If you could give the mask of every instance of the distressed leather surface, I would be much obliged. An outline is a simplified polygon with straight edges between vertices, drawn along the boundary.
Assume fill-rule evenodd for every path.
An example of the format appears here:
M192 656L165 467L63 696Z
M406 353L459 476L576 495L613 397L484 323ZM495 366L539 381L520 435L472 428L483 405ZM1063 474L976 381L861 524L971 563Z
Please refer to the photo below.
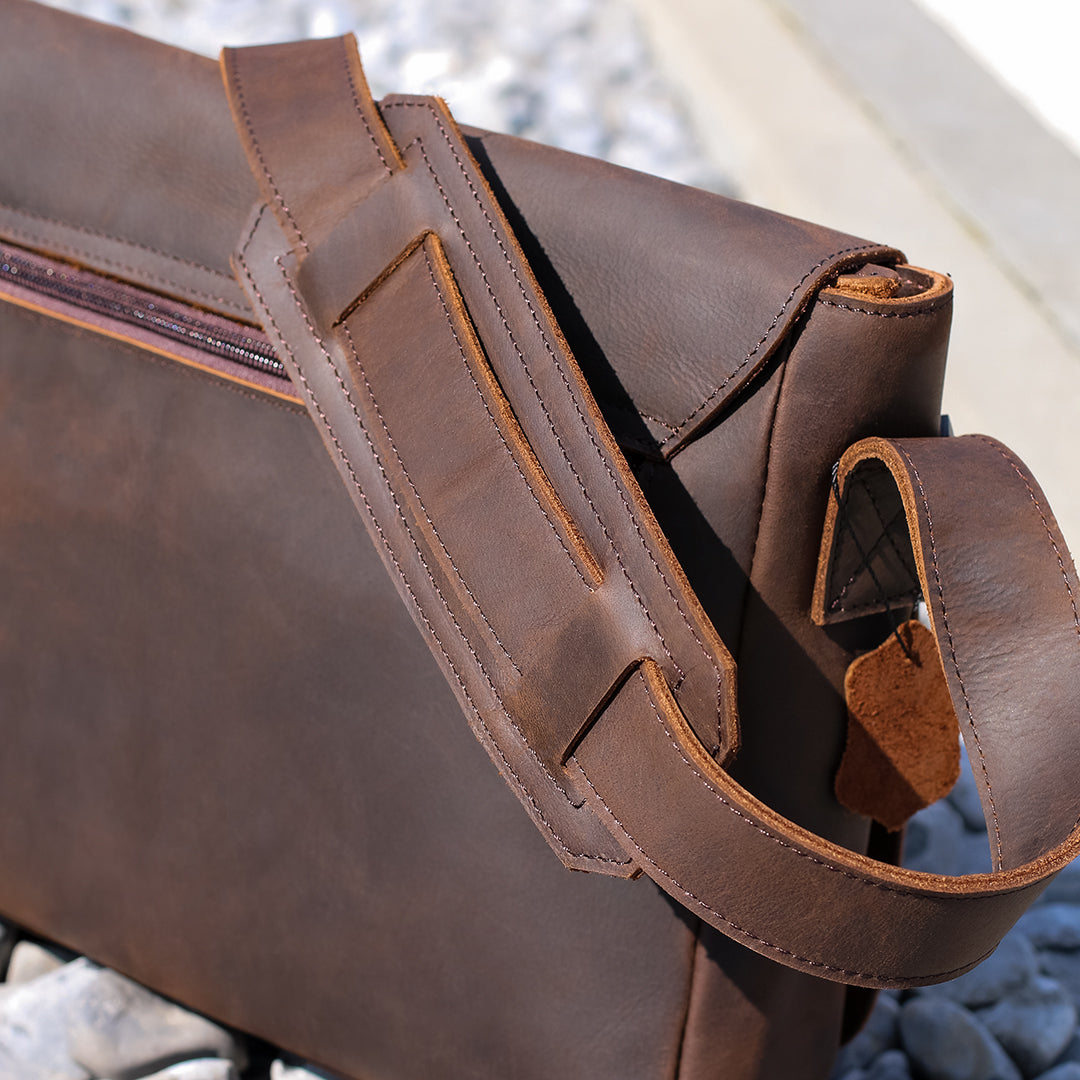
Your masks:
M194 1005L353 1076L824 1076L838 1034L844 988L777 965L720 935L717 900L736 878L721 874L705 912L667 885L565 870L470 734L456 698L319 445L317 425L293 407L6 304L2 306L0 573L16 583L0 629L9 750L0 761L0 854L8 868L0 910ZM778 917L792 943L757 940L758 952L796 951L820 968L816 936L853 883L874 900L849 910L866 924L839 976L867 983L934 977L977 956L1040 886L1032 869L965 885L913 877L866 860L867 823L836 806L830 786L843 739L842 679L854 649L880 641L880 626L816 627L809 615L831 466L855 438L935 435L949 311L946 292L878 303L819 288L842 265L897 257L887 249L501 136L469 132L467 142L604 414L589 417L599 440L609 424L627 455L619 483L631 496L639 483L660 530L652 554L685 578L737 666L741 751L721 774L703 730L637 753L680 722L651 663L639 665L583 736L560 780L572 791L550 833L590 829L592 863L627 873L640 832L614 800L679 811L682 835L667 865L712 874L701 855L722 831L715 799L672 753L682 748L712 784L767 803L753 829L738 816L729 825L759 847L743 934ZM223 312L256 315L223 274L257 195L212 65L130 36L10 0L6 26L51 42L43 57L2 43L7 77L35 90L15 109L6 94L0 132L17 153L0 155L0 234ZM493 499L507 476L520 493L515 516L536 515L523 446L492 442L485 460L454 464L446 423L455 383L431 393L417 359L441 333L456 353L476 307L428 239L386 281L431 297L406 325L388 292L378 310L358 304L342 325L357 342L363 320L391 322L406 348L381 360L358 346L358 365L388 410L367 429L391 465L400 456L406 522L441 559L433 578L456 584L452 609L494 670L543 653L542 620L512 643L486 612L507 606L512 568L483 600L462 588L461 535L443 530L446 470L503 465L476 494ZM572 591L596 571L551 503L537 534ZM287 264L298 236L273 237L263 214L264 265L322 303L315 262ZM904 926L927 906L963 912L964 931L905 949ZM649 260L624 257L641 200L658 207ZM333 322L372 281L358 264L341 310L333 296L313 320ZM353 208L336 205L311 227L318 254ZM472 395L483 357L466 343L457 386ZM1066 553L1050 568L1046 596L1074 583ZM30 828L24 812L42 790L64 792ZM54 112L70 127L67 144L37 138ZM587 693L572 686L574 722L551 745L588 720ZM407 449L417 431L441 440L438 458ZM1045 546L1054 529L1031 519L1021 542ZM383 363L416 385L411 401ZM399 253L391 235L368 261ZM155 177L126 192L118 176ZM525 443L543 442L524 415ZM498 386L480 395L496 413Z

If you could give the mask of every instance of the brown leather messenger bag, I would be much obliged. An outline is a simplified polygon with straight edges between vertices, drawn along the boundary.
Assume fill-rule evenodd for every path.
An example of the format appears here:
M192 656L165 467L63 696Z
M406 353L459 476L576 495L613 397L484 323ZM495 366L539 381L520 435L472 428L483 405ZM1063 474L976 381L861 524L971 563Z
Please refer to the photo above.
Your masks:
M0 94L0 572L9 589L0 614L4 754L0 758L0 912L215 1016L352 1077L728 1077L823 1075L842 1029L864 1015L869 995L844 990L941 982L977 965L1080 846L1080 584L1052 513L1032 476L1007 448L984 436L937 437L952 283L884 246L508 137L459 128L439 98L370 98L351 38L225 51L222 86L207 61L16 0L6 0L0 80L23 87L19 105ZM899 868L895 836L838 802L832 784L845 742L844 676L852 660L885 642L922 597L937 648L923 654L954 710L985 806L993 872L954 879ZM919 798L900 760L882 772L881 804ZM921 658L896 651L896 678Z

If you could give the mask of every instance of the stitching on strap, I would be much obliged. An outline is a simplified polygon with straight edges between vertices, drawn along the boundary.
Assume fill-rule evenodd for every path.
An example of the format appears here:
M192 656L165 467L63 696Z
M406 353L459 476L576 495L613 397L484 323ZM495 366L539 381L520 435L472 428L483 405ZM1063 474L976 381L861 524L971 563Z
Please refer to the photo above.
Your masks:
M941 607L943 624L949 648L950 657L957 679L979 758L991 814L999 863L1003 860L1001 834L988 771L975 720L959 666L946 608L933 529L933 523L924 486L915 463L908 452L901 446L896 447L906 460L918 487L927 523L936 588Z
M349 50L342 39L341 43L346 76L352 97L352 101L369 138L387 174L392 176L392 170L386 159L363 110L351 68Z
M234 85L243 120L256 157L277 201L300 242L305 252L309 250L307 243L280 191L268 167L254 129L245 98L237 53L232 51L229 55L229 65L232 70Z
M1080 641L1080 613L1061 552L1056 542L1044 511L1030 483L1015 458L1010 455L1001 444L984 436L977 436L980 440L994 448L1007 461L1023 482L1033 503L1037 509L1052 550L1060 569L1071 606L1078 637Z
M452 320L451 313L435 277L434 271L426 251L424 255L430 277L447 320L451 332L467 371L488 416L504 448L533 500L549 525L572 566L584 585L591 593L595 590L587 580L565 543L555 524L543 506L509 446L501 428L491 411L472 370L468 363L465 351Z
M286 339L278 327L252 276L245 257L247 247L266 208L264 207L237 259L255 296L289 355L342 462L375 527L376 531L421 619L437 645L467 703L486 734L487 740L534 810L539 821L560 848L570 857L585 858L616 865L628 865L633 859L620 860L586 852L573 851L547 820L533 796L507 759L468 690L452 658L428 618L379 522L350 461L311 388ZM581 809L585 802L575 803L556 781L505 708L499 695L441 594L398 506L399 515L434 588L456 628L476 661L478 669L506 719L531 755L547 776L556 792L575 810ZM323 343L312 330L313 336L351 405L362 433L384 478L386 478L381 462L344 383ZM310 323L283 266L275 260L292 293L294 302L310 328ZM397 506L396 497L387 480L388 492Z
M900 888L856 874L842 867L824 860L797 847L751 817L735 805L707 779L685 754L670 726L666 721L653 700L651 694L647 694L650 706L671 744L683 762L700 782L704 788L741 821L781 847L814 864L863 885L902 896L907 896L911 894Z
M370 398L393 454L426 520L463 589L497 645L518 674L522 674L520 669L498 635L444 543L421 497L406 468L383 416L372 387L360 359L347 324L343 324L342 328L359 371L362 376Z
M676 690L686 676L675 659L645 602L638 591L607 528L566 450L547 408L533 379L524 355L513 334L477 253L468 237L428 156L422 140L418 138L420 152L448 210L470 252L504 328L559 448L563 459L574 477L598 524L634 597L649 623L666 656L679 676ZM569 382L540 324L536 313L513 264L459 156L435 109L425 103L400 102L389 105L414 105L431 111L447 143L503 254L534 320L546 350L553 360L566 388L570 389ZM589 437L600 456L628 511L629 507L622 492L583 417L572 392L571 399ZM718 681L717 698L721 697L720 674L714 663ZM640 530L631 512L631 517L640 537ZM711 660L702 643L698 640L707 659ZM684 613L683 618L690 625Z
M580 808L584 803L574 804L528 741L522 731L507 711L497 690L436 581L421 551L376 449L364 424L354 400L324 344L318 336L280 259L274 259L289 289L295 304L314 340L318 345L348 403L359 428L362 433L415 552L426 572L430 583L470 653L488 688L498 703L501 710L550 780L575 808ZM355 474L342 448L341 453L355 479ZM324 414L320 414L329 431L333 434Z
M850 976L885 980L894 979L895 975L864 972L836 967L822 961L816 961L772 943L741 926L686 888L651 858L640 846L601 796L576 758L572 757L594 795L644 861L656 870L680 892L700 908L720 919L738 933L781 954L811 966ZM785 841L743 813L716 790L685 755L652 698L648 693L647 698L655 716L679 755L708 791L741 820L782 847L828 870L842 875L860 884L908 898L910 893L882 882L856 875L843 868L817 858ZM930 973L923 976L904 976L903 978L939 978L967 969L971 964L966 964L947 972ZM990 949L980 960L991 953Z
M386 107L421 107L430 111L498 246L529 310L545 350L553 361L584 430L619 495L624 508L653 567L687 627L716 676L718 717L722 706L723 679L721 671L691 622L647 543L625 494L585 418L562 364L550 342L528 293L506 248L436 110L428 102L391 102ZM593 513L640 608L645 615L679 678L673 690L677 691L686 675L675 659L626 568L615 544L568 454L529 370L523 354L512 334L478 257L457 216L421 143L421 152L447 207L481 274L543 413L564 459Z

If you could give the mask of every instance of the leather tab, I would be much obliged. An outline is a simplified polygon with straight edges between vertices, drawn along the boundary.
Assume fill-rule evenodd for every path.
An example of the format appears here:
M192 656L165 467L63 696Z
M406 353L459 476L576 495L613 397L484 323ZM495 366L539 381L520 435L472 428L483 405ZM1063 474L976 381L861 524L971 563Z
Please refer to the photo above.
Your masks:
M912 620L897 628L879 647L858 657L848 668L844 682L848 714L846 746L833 786L839 802L852 811L870 817L889 830L899 830L914 813L947 795L959 777L960 761L955 715L935 638L920 622Z

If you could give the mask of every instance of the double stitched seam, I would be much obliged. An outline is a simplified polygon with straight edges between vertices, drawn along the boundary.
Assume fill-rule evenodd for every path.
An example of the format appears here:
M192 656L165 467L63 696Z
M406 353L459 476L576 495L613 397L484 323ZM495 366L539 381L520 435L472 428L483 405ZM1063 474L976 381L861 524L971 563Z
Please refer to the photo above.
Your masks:
M425 519L467 596L497 645L518 674L522 674L520 669L494 629L444 543L398 451L396 444L386 423L371 385L359 356L352 336L346 323L342 328L358 370L363 380L373 407L398 465Z
M573 851L547 820L528 788L511 765L484 719L447 649L428 618L379 522L347 455L331 426L286 339L278 327L251 274L244 256L262 214L260 213L237 259L253 292L289 356L368 513L377 533L421 619L451 671L458 686L500 760L534 810L537 818L563 852L572 857L619 865L628 865L630 858L619 860L592 853ZM411 531L377 453L346 386L324 345L312 326L287 273L279 261L275 260L297 308L345 395L398 513L400 519L431 584L475 662L478 669L504 716L556 790L573 809L580 809L585 803L575 804L555 780L506 709L488 674L479 660L435 582Z
M150 246L58 219L49 217L4 203L0 203L0 210L10 211L20 216L29 217L47 224L57 225L93 237L103 239L152 254L186 266L201 270L232 284L233 278L229 275L197 262L183 258ZM35 237L36 242L48 244L53 242L47 238ZM83 250L82 254L97 257L93 252Z
M346 76L355 109L376 152L387 174L392 176L392 170L383 153L362 107L352 71L349 51L342 39L341 44Z
M237 100L253 151L271 189L287 220L305 252L309 250L308 245L300 229L282 195L267 164L255 132L246 102L238 57L236 51L229 53L229 65L232 71L232 84L236 91Z
M151 283L167 286L173 293L189 298L196 298L226 307L234 313L250 318L249 310L223 297L192 288L141 268L109 258L91 250L80 248L63 240L45 238L16 226L8 226L1 229L5 236L27 241L36 248L43 246L52 252L84 258L92 268L99 265L122 271L137 283ZM215 271L181 260L176 260L217 276ZM103 238L115 241L111 236Z
M721 710L723 683L722 673L686 614L648 544L624 491L586 420L556 351L552 346L517 269L437 112L430 104L422 102L393 102L385 107L405 106L422 107L430 111L505 260L531 316L545 350L553 362L584 430L619 496L625 511L654 569L688 629L716 676L718 715ZM421 143L421 152L445 204L474 260L535 395L564 460L592 511L631 591L679 678L673 690L677 691L685 676L634 583L608 530L568 454L530 372L524 356L513 335L481 263Z
M645 852L605 801L578 762L581 773L593 794L644 861L670 882L672 886L699 907L720 919L738 933L781 954L809 965L845 975L886 980L896 978L893 974L872 973L836 967L825 962L808 958L762 938L731 919L686 888ZM911 893L854 874L806 853L783 840L744 814L722 796L684 755L669 727L664 720L650 694L648 700L655 716L682 760L710 793L738 818L769 839L799 856L862 885L893 893L902 897L910 897ZM968 968L969 963L949 971L932 973L922 976L904 976L911 979L945 977ZM990 949L980 960L994 950Z
M950 657L960 690L978 754L992 819L999 865L1003 858L1001 834L988 771L975 720L958 662L953 637L950 629L940 573L931 514L924 486L917 468L909 453L901 446L896 447L906 460L918 487L927 523L936 588L942 613L942 620L949 648Z
M432 283L445 315L452 335L466 369L488 416L503 446L534 502L549 525L557 540L575 571L587 589L592 592L593 588L586 579L555 524L544 508L508 444L501 428L491 411L472 370L468 362L464 348L459 338L448 306L436 279L432 265L426 251L423 252Z
M672 654L652 615L636 587L609 532L570 458L530 371L524 355L514 336L481 262L427 154L422 140L417 138L419 149L444 203L469 251L479 272L511 344L558 446L562 457L576 481L594 516L639 607L643 612L664 652L679 677L676 690L684 678L684 673ZM568 391L570 386L562 367L541 326L536 312L517 273L516 269L491 219L435 109L425 103L390 103L390 105L411 105L428 109L432 114L515 279L539 333L546 351L553 361ZM571 391L570 397L590 439L597 450L614 484L618 486L578 407L576 399ZM720 701L719 685L717 695Z
M1046 517L1044 510L1027 478L1016 460L1008 454L1002 446L994 441L983 436L977 436L981 441L994 448L1007 461L1023 482L1031 500L1038 512L1054 555L1060 569L1073 614L1074 624L1080 642L1080 613L1063 558Z
M767 341L802 286L816 271L840 256L861 250L867 250L867 245L855 245L838 251L822 259L807 271L793 287L787 298L762 336L745 357L735 368L673 431L671 435L660 443L661 447L680 435L685 428L704 410L710 405L713 401L753 358Z

